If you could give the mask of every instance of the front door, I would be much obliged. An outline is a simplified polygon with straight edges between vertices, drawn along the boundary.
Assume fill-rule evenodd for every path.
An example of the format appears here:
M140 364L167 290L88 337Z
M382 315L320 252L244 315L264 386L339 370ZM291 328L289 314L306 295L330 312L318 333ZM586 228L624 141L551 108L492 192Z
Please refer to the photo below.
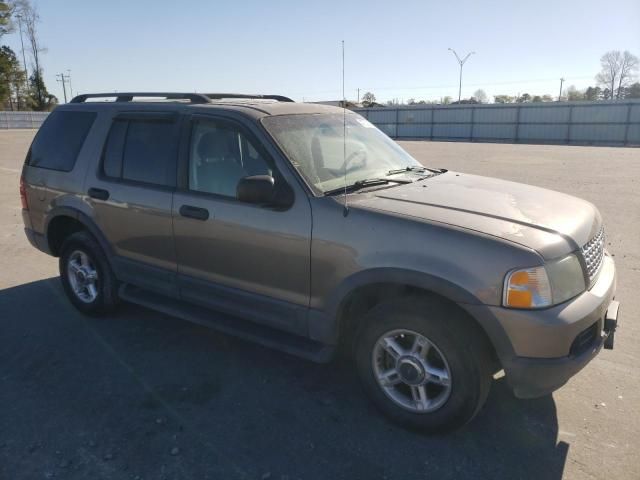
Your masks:
M178 278L181 298L258 322L300 334L306 334L306 318L310 289L311 212L309 203L305 195L293 195L294 191L269 151L247 127L231 119L204 116L191 118L188 148L183 149L183 185L175 192L173 210L175 243L178 263ZM240 178L253 175L272 175L279 192L289 191L293 199L289 208L276 208L239 202L234 195Z

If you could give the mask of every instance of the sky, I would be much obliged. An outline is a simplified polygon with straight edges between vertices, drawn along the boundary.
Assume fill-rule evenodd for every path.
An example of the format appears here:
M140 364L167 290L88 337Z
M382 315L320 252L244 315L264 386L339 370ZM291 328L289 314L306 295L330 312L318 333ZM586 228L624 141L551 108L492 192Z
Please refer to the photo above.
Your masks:
M345 86L347 99L357 100L357 89L373 92L378 101L420 99L435 100L445 96L457 97L459 66L449 48L455 48L460 55L475 51L464 66L462 96L468 97L481 87L488 95L529 93L558 95L560 77L566 78L565 84L583 88L594 84L601 55L608 50L629 50L640 57L640 0L617 0L613 9L599 0L417 1L283 1L145 0L126 1L32 0L40 12L39 36L47 51L42 58L45 81L50 91L63 101L62 87L55 75L70 69L73 93L136 91L236 92L282 94L300 101L336 100L342 97L341 40L345 41ZM0 40L19 53L20 41L17 32Z

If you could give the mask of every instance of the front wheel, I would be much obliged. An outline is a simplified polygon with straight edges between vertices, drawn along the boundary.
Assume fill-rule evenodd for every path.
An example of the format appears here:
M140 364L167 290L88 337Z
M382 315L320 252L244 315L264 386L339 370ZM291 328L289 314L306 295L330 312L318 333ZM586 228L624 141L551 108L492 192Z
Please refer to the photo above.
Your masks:
M355 358L359 375L364 388L378 408L394 421L407 428L429 432L441 432L453 430L465 424L475 416L485 402L491 383L490 363L486 345L483 341L482 332L456 309L437 299L403 299L378 305L363 317L356 339L355 348Z

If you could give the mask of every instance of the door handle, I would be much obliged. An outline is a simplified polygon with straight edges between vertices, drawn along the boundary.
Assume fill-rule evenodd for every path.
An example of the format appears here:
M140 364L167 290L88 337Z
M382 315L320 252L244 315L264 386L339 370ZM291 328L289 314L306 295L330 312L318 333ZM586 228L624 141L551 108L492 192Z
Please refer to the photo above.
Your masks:
M104 200L106 201L109 197L110 195L108 191L104 189L96 188L91 187L88 191L88 195L92 198L100 200Z
M203 221L206 221L209 217L209 212L207 209L188 205L181 206L179 211L180 215L184 217L191 218Z

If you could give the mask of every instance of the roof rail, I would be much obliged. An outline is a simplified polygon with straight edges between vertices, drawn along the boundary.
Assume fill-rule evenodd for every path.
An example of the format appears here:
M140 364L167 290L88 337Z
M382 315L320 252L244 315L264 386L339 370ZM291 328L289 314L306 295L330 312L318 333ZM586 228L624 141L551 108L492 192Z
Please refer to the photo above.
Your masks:
M105 93L85 94L79 95L73 98L70 103L82 103L91 98L115 98L115 102L132 102L134 97L162 98L163 97L169 100L188 100L192 103L210 103L209 99L206 95L194 93L177 93L173 92L169 93L163 92L117 92L115 93Z
M213 100L228 99L262 99L275 100L281 102L295 102L291 98L284 96L280 95L248 94L226 93L206 93L205 95L209 98Z
M116 92L112 93L96 93L79 95L73 98L69 103L83 103L92 98L115 98L115 102L132 102L134 97L160 98L164 98L168 100L188 100L192 103L199 104L208 103L212 100L233 99L262 99L275 100L281 102L294 102L291 98L279 95L245 94L227 93L210 93L202 94L198 93L154 92Z

